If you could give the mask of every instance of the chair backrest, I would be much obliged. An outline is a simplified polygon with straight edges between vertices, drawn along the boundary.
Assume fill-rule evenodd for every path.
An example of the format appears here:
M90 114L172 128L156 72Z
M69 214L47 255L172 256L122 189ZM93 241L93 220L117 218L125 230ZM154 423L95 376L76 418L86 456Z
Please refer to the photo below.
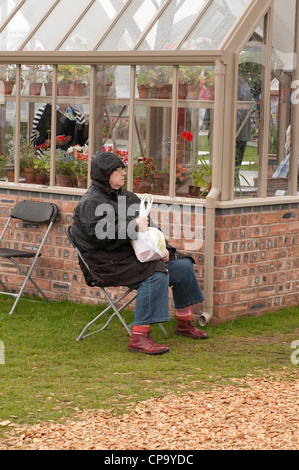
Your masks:
M73 235L72 236L71 226L67 226L66 230L66 234L68 238L68 239L76 251L77 252L79 265L84 276L86 282L88 286L93 286L93 287L97 285L96 281L93 278L88 265L83 257L83 256L75 242Z
M57 206L53 203L42 202L29 200L25 200L16 204L12 210L10 216L14 218L33 223L38 223L53 222L57 215L58 211Z

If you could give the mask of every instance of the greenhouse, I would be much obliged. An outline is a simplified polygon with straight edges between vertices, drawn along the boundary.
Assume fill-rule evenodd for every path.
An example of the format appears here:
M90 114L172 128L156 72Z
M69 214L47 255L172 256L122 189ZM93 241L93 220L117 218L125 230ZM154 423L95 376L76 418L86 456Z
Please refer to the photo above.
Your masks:
M299 2L295 0L124 0L5 0L0 2L0 159L1 227L12 206L21 199L52 200L59 206L59 217L46 248L48 257L38 267L37 273L50 297L97 303L99 294L85 284L75 256L65 236L65 227L71 223L74 207L91 183L89 169L92 156L103 148L119 155L125 163L127 174L126 187L138 194L153 193L155 202L154 217L173 246L194 256L197 275L206 299L201 312L193 310L202 324L211 319L215 322L269 311L299 303L298 287L299 247L298 129L299 71L297 57L299 46ZM14 271L7 272L3 262L1 269L10 288L17 289L21 282ZM30 244L31 240L24 240L20 226L18 237L1 241L15 248Z

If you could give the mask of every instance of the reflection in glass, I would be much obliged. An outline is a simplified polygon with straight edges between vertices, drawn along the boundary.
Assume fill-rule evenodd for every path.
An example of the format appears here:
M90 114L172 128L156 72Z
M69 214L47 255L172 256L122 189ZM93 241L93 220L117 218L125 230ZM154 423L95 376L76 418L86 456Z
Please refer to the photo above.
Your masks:
M204 4L204 0L199 0L195 2L194 0L184 0L180 2L170 2L166 9L151 29L138 49L141 50L157 50L174 49L176 45L195 19L203 4Z
M107 151L117 154L124 162L126 166L128 162L129 119L129 112L128 99L130 95L130 67L126 66L119 66L110 65L106 66L101 66L97 67L96 93L97 107L97 117L95 133L95 147L97 151L103 148Z
M170 156L171 118L171 108L162 106L147 106L137 105L135 110L136 122L134 137L134 165L133 174L134 190L137 192L150 192L157 194L165 195L169 194L169 178Z
M15 156L14 147L15 125L15 103L9 100L9 95L11 94L11 90L6 89L3 82L0 78L0 179L6 181L14 181L14 154Z
M84 16L65 41L60 48L60 50L67 51L88 51L93 50L104 32L113 20L125 2L125 0L107 0L104 2L100 0L96 0L88 10Z
M262 85L263 59L263 44L252 37L251 39L241 52L239 56L238 92L237 99L236 135L235 154L235 171L234 175L235 193L235 197L257 196L259 153L261 134L261 115Z
M0 50L5 51L14 51L18 49L29 34L48 10L53 4L53 0L44 0L38 4L38 8L36 8L36 0L26 0L26 1L0 34Z
M186 50L210 50L218 48L234 24L243 12L251 0L214 0L195 26L191 33L182 46L181 49Z
M98 50L132 50L135 43L146 28L162 4L162 0L157 1L155 0L144 0L140 2L140 0L134 0L124 12L110 32L101 44Z
M27 50L42 50L49 51L54 50L65 34L74 23L77 18L87 5L89 0L84 0L79 2L75 2L72 0L61 0L55 8L47 17L40 27L26 45L24 49ZM56 28L52 28L54 24ZM52 34L48 34L50 30Z

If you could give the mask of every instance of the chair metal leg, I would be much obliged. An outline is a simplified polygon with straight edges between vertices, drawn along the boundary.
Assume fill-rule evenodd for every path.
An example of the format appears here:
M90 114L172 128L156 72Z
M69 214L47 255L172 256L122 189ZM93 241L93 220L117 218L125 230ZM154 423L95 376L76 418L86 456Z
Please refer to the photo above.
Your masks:
M15 258L9 258L9 259L26 277L17 296L12 308L9 313L9 315L13 313L17 305L19 300L21 297L27 283L29 279L32 283L44 298L45 300L49 301L48 297L47 297L37 284L31 277L31 274L41 251L48 235L52 227L53 223L54 222L51 222L48 227L41 243L37 251L35 256L32 260L31 266L30 267L27 272L19 263L18 263L13 259Z
M121 316L120 312L130 304L137 297L137 293L135 294L118 309L116 307L117 303L118 303L132 291L128 291L124 293L113 302L110 296L103 287L102 290L108 300L109 304L100 314L87 324L78 337L76 341L79 341L98 332L102 331L107 328L115 316L117 316L126 330L129 335L131 335L131 331L130 331L129 327ZM103 327L89 334L85 334L86 331L106 313L111 309L114 311L107 321Z

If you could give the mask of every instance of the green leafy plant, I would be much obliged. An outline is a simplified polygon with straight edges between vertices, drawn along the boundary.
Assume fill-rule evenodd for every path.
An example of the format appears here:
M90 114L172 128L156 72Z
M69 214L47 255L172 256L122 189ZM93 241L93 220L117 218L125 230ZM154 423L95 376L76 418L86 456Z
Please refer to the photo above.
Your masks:
M0 80L5 81L15 81L16 79L16 65L10 64L6 64L8 65L0 65Z
M56 156L55 165L56 173L60 175L66 175L70 176L74 174L75 174L75 160L73 156L68 154L67 152L61 149L57 149L56 152Z
M45 77L44 76L43 66L39 65L27 65L23 72L23 77L25 80L29 80L32 82L43 82Z
M137 77L137 84L147 86L151 88L155 87L156 83L158 79L158 73L157 68L152 66L143 65L138 68L136 75Z
M3 169L7 163L9 159L8 155L6 153L2 152L0 152L0 176L3 176Z
M197 160L191 172L191 176L193 180L195 186L199 187L203 190L199 196L200 197L206 193L210 189L212 181L212 169L203 156L198 155L198 153L195 153L196 160ZM182 133L182 138L187 142L193 142L193 133L186 131ZM193 153L194 153L193 149L186 143L186 147ZM198 161L200 162L198 165Z
M45 150L42 156L34 159L34 167L40 175L45 176L49 176L50 174L50 167L51 157L49 149L47 152L46 147L48 146L45 146Z
M37 153L37 149L30 143L25 142L21 145L20 150L20 169L22 170L25 168L34 168L34 161L36 158Z
M198 66L181 66L179 69L179 78L182 83L187 83L191 85L199 85L200 81L201 75L205 67L201 66L197 65Z
M137 162L133 167L133 180L136 187L138 187L139 183L143 181L151 182L156 168L153 158L149 157L140 157L137 161Z
M81 65L65 65L63 64L58 66L58 77L57 79L58 83L88 83L90 75L90 67Z
M72 156L74 166L73 170L76 175L79 176L86 176L87 178L88 166L88 146L86 145L84 146L76 145L68 148L67 153L71 158Z

